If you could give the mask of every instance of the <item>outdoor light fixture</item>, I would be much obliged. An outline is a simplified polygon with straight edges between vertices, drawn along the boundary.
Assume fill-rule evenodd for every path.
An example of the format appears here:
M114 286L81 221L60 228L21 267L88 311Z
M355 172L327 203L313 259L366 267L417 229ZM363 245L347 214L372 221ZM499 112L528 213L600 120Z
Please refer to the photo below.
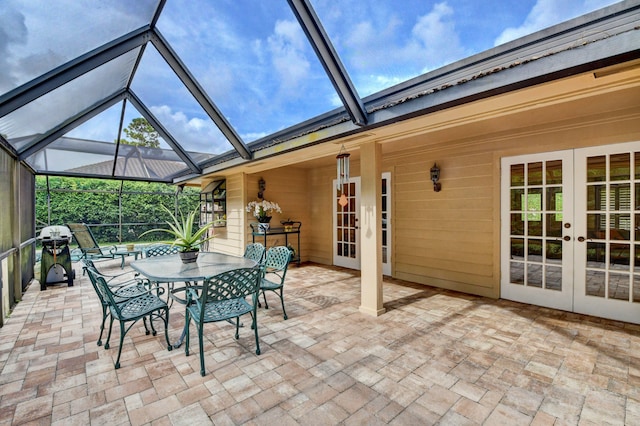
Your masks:
M260 180L258 182L259 191L258 194L257 193L259 199L263 199L263 192L265 191L266 187L266 183L263 178L260 178Z
M430 170L430 176L433 183L433 187L435 192L439 192L441 189L441 184L438 182L440 177L440 170L436 163L435 162L433 166Z
M350 155L345 148L343 144L339 153L336 158L337 160L337 188L341 193L339 204L344 207L348 202L343 190L343 185L349 182L349 159Z

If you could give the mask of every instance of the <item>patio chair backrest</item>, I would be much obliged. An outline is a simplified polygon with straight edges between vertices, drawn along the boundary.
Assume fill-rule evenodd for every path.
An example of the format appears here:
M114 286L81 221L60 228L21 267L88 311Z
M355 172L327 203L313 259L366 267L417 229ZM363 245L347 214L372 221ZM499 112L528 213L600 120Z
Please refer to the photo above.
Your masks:
M254 313L257 300L260 284L263 274L263 268L259 266L252 268L243 268L227 271L205 279L203 285L203 290L198 298L194 300L195 304L193 313L195 320L201 324L209 320L217 321L238 316L236 312L232 309L227 312L228 316L223 313L220 317L213 319L207 317L207 307L211 306L235 299L244 300L247 296L252 296L252 302ZM191 292L191 296L195 296L195 292Z
M267 272L272 273L277 273L283 283L285 277L291 257L291 251L288 247L282 246L276 246L267 250L264 263Z
M144 249L145 257L165 256L166 255L175 254L179 252L180 248L176 246L168 244L154 244Z
M253 268L243 268L227 271L206 279L204 283L204 290L201 295L200 302L209 303L227 300L244 298L250 296L257 296L261 277L262 277L262 271L261 267L255 267Z
M109 299L105 291L98 283L98 278L102 278L103 282L104 279L93 265L93 261L89 261L90 264L85 262L84 268L97 295L103 305L109 306Z
M265 251L265 247L260 243L251 243L246 246L245 251L243 257L253 260L259 263L261 263L263 259Z
M116 318L123 318L122 308L123 310L123 301L131 301L142 296L144 294L149 292L136 292L137 294L130 298L128 297L121 297L114 293L114 290L109 285L103 276L94 268L87 268L88 274L102 302L107 305ZM134 305L134 309L139 306Z

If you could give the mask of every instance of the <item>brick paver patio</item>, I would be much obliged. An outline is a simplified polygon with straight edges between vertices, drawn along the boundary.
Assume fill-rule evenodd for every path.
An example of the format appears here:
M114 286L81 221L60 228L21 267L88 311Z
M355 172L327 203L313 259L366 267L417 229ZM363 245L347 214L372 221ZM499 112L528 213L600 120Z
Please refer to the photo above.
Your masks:
M359 275L356 271L310 264L289 268L285 298L289 319L284 322L277 297L269 295L270 309L259 309L259 326L262 354L256 357L253 333L248 327L241 330L238 342L233 337L233 327L225 323L208 325L205 339L207 376L200 377L197 341L191 341L191 355L186 358L183 347L169 352L163 344L161 324L158 336L145 335L141 323L127 334L119 371L113 365L119 339L116 326L109 351L96 345L101 315L100 305L88 280L78 270L74 287L51 286L43 292L33 284L0 331L0 424L121 425L233 425L237 424L320 425L433 424L456 425L563 425L640 424L640 326L499 300L487 299L385 278L384 297L387 313L377 318L359 314ZM184 316L180 305L171 308L170 335L173 340L179 335ZM119 271L119 262L99 265Z

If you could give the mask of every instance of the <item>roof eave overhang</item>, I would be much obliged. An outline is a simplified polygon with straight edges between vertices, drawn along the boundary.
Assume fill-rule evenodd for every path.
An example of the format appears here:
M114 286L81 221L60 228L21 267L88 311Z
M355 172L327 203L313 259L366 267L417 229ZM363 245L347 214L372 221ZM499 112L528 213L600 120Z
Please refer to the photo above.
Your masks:
M344 109L338 109L249 144L254 154L254 162L292 151L353 136L373 129L463 105L479 100L573 76L638 59L640 55L640 27L625 25L617 35L604 34L599 38L556 50L549 50L544 54L537 51L534 56L496 65L495 54L486 56L486 62L481 61L469 68L469 60L458 62L458 69L452 65L444 69L444 73L430 73L365 99L365 104L369 113L367 126L358 126L351 122ZM234 168L239 165L246 165L246 161L239 162L232 152L225 156L220 156L203 165L203 174L211 174Z

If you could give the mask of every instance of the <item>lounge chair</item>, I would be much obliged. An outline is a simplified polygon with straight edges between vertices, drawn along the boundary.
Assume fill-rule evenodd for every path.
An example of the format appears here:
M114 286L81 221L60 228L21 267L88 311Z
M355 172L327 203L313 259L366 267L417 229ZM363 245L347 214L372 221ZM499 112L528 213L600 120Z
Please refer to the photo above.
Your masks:
M97 242L90 228L85 223L68 223L66 226L70 228L82 254L82 258L91 260L96 259L114 259L116 256L117 247L115 246L100 247Z

